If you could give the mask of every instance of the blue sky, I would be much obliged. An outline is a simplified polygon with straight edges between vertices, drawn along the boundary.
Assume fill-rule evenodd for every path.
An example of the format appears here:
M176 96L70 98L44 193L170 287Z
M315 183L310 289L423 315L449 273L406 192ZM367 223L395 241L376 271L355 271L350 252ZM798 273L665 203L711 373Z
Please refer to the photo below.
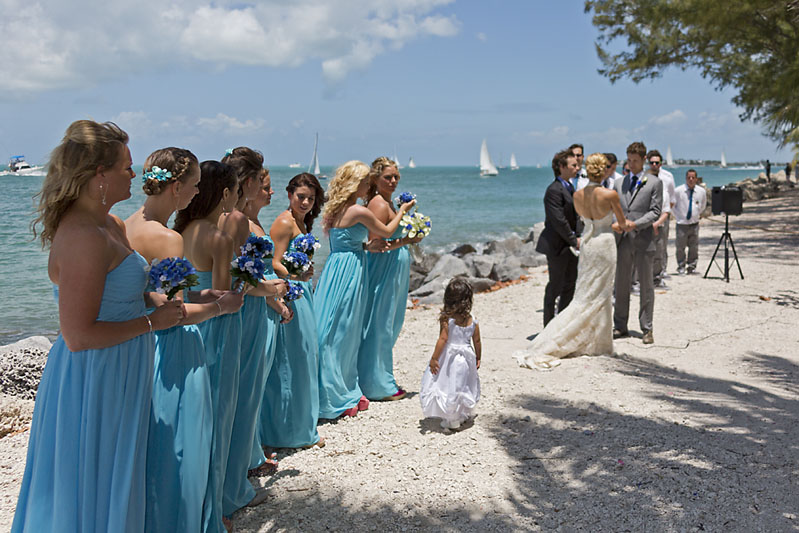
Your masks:
M0 64L5 75L0 87L0 159L22 152L32 161L43 162L70 122L82 118L115 121L130 133L134 162L140 164L151 151L169 144L189 148L202 159L219 158L229 146L247 145L263 151L268 164L309 163L315 131L320 135L319 157L323 166L396 153L404 164L411 155L419 165L476 165L481 141L486 136L494 159L507 161L513 151L521 165L547 164L555 151L573 142L584 142L587 151L622 151L635 139L664 151L670 144L675 157L718 159L725 149L728 161L789 160L792 154L761 135L758 125L740 122L729 91L717 91L694 72L670 69L653 82L611 84L597 73L596 32L579 1L503 0L495 2L452 0L267 0L254 3L140 0L127 3L47 0L7 0L0 26Z

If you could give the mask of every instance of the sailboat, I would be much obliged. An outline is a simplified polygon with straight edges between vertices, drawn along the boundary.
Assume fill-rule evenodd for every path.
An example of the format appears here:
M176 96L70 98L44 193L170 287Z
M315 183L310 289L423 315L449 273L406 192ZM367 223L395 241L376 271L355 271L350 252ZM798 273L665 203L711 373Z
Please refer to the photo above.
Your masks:
M490 155L488 151L486 139L483 139L481 147L480 156L480 176L494 176L498 175L498 170L491 159Z
M671 148L669 145L667 148L666 161L666 165L670 167L674 167L674 162L672 154Z
M402 166L398 158L396 150L396 145L394 148L393 161L397 164L397 168L400 169L404 168L403 164Z
M408 168L416 168L416 165L414 161L413 157L410 157L408 164Z
M722 150L721 156L720 167L722 168L726 168L727 166L726 156L725 155L724 150Z
M515 155L515 153L511 153L510 164L510 170L518 170L519 168Z
M315 136L315 141L313 154L312 159L310 163L308 168L308 172L318 177L327 177L322 175L319 165L318 156L317 148L318 150L318 131Z

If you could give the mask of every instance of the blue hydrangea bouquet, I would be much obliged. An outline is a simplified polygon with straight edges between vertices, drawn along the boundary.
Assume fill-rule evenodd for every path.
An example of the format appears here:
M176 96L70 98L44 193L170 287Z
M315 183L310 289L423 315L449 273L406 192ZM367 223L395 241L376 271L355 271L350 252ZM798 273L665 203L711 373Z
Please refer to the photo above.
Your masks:
M198 279L195 268L186 258L172 257L160 260L154 259L150 265L145 268L148 275L149 288L160 294L166 294L168 300L170 300L179 292L198 284Z

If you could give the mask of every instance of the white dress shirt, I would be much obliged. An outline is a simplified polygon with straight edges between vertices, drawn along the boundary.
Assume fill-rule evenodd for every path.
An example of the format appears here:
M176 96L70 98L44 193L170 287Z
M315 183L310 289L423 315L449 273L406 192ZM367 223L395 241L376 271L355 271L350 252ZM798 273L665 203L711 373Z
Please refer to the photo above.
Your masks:
M700 216L707 206L707 193L704 187L697 185L694 188L694 193L692 199L693 206L690 220L687 216L689 202L689 190L687 185L683 184L675 189L675 193L673 198L674 206L672 211L677 224L694 224L699 222Z

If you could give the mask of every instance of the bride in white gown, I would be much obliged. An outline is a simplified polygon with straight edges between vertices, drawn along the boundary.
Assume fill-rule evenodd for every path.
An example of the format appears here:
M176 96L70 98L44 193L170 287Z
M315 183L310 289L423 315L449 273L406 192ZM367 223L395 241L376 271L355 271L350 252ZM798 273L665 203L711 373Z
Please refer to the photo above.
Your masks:
M614 227L626 232L628 223L623 214L617 192L601 187L608 162L604 155L595 152L585 161L590 184L573 194L575 209L585 222L580 249L577 280L573 299L567 308L550 321L525 350L517 351L514 355L521 367L547 369L559 365L562 358L583 355L613 354L612 325L612 296L616 264L616 244L613 232ZM614 224L613 214L619 222Z

